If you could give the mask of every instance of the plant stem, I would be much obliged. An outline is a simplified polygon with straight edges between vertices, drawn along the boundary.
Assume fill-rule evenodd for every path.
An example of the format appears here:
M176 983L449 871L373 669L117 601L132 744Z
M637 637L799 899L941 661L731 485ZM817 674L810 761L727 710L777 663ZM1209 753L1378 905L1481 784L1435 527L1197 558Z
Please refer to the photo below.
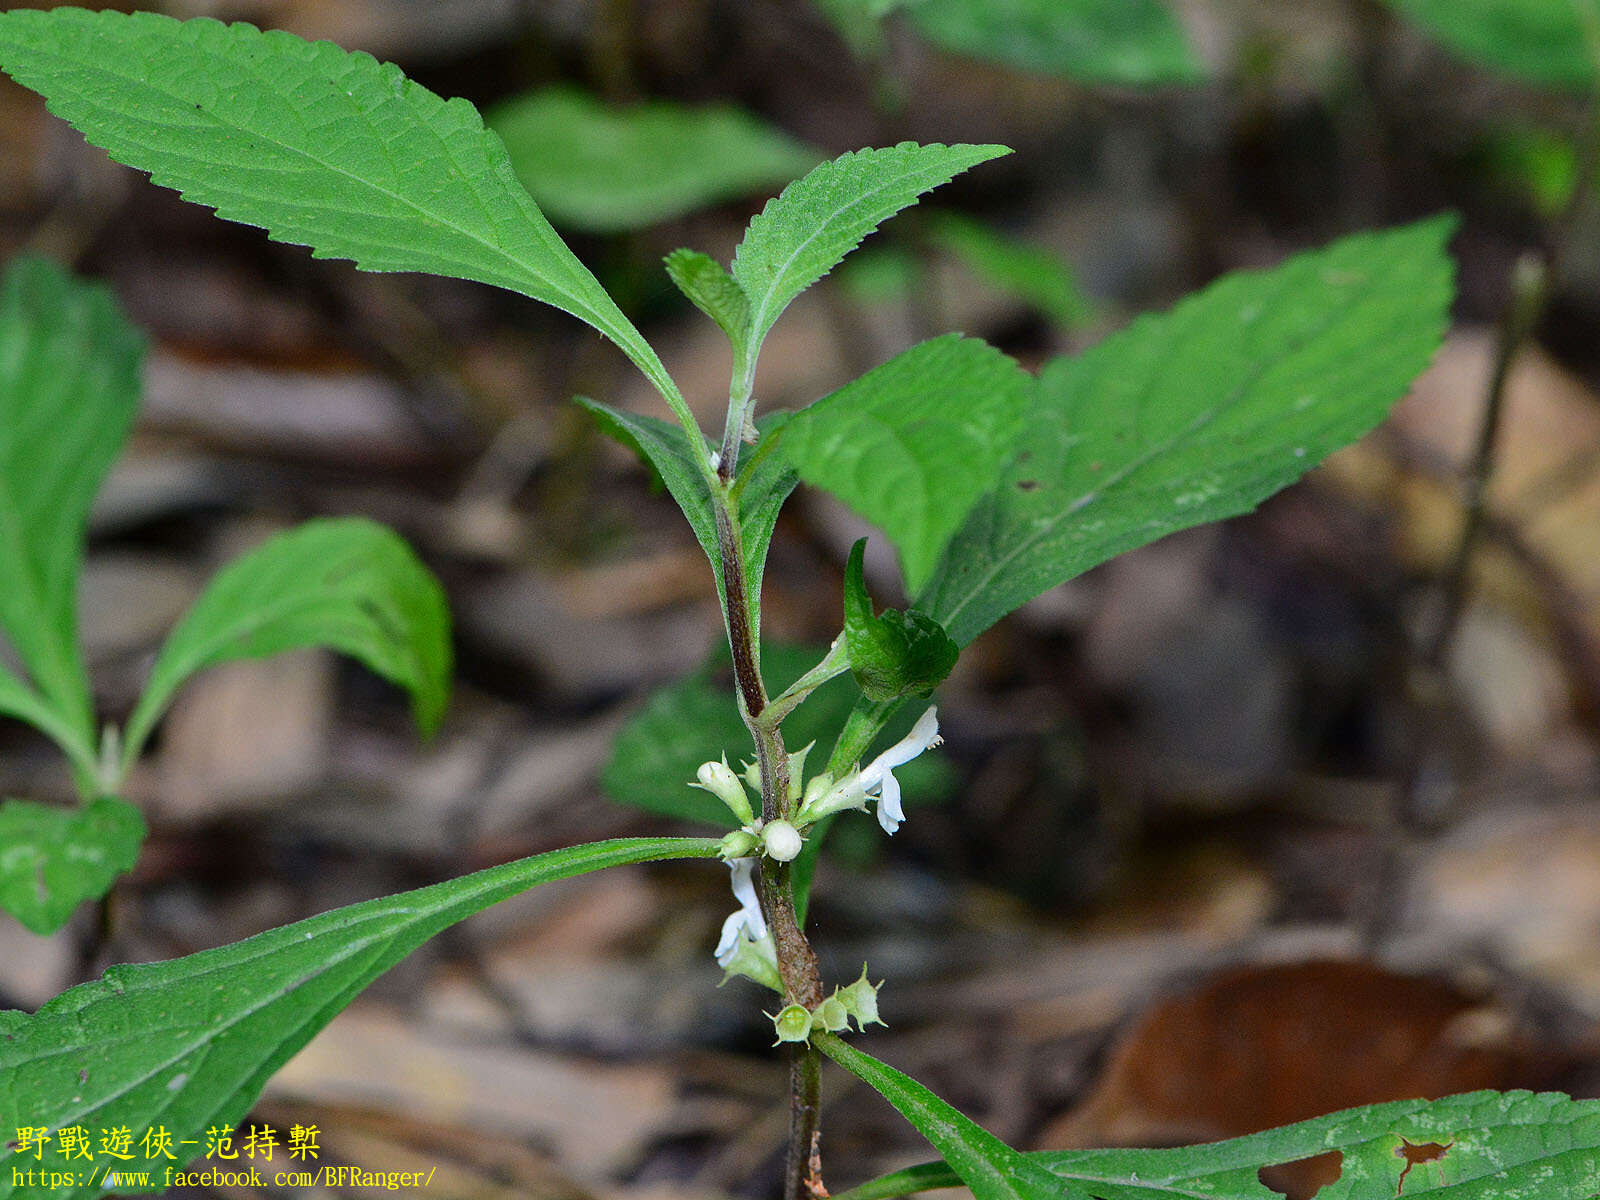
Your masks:
M791 815L789 760L778 723L768 715L769 702L760 671L760 646L748 594L737 510L725 487L713 488L727 626L741 714L756 746L761 781L762 818L768 821ZM785 1002L813 1008L824 999L818 962L796 915L790 867L763 859L759 890L764 916L773 934ZM797 1050L791 1065L791 1125L784 1193L787 1200L826 1196L820 1179L818 1070L815 1052L806 1047Z

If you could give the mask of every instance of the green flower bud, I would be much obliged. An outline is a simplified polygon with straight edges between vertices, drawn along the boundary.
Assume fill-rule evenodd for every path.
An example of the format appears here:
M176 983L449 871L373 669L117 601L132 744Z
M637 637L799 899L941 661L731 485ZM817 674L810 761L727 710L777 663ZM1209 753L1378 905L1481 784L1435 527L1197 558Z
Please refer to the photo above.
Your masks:
M765 824L761 835L766 854L778 862L790 862L800 853L803 843L801 835L794 825L788 821L779 819Z
M868 982L865 964L861 976L858 980L847 987L836 990L835 995L849 1014L855 1019L858 1029L863 1029L868 1024L885 1024L879 1016L877 994L882 984L874 986Z
M836 993L835 995L826 999L814 1009L812 1013L815 1026L826 1032L835 1033L848 1030L849 1012Z
M743 785L724 759L720 761L709 761L701 765L697 772L697 782L692 784L717 796L730 809L741 824L749 824L754 816L748 795Z
M815 776L807 782L804 788L799 809L799 820L808 823L810 810L831 790L835 782L834 778L824 771Z
M761 839L747 829L739 829L729 833L721 841L719 853L723 859L730 860L752 856L757 853L761 845Z
M742 773L742 777L752 793L759 795L761 791L761 780L759 762L754 760L744 762Z
M799 1004L789 1004L772 1017L777 1037L775 1044L805 1042L810 1036L813 1025L812 1013Z

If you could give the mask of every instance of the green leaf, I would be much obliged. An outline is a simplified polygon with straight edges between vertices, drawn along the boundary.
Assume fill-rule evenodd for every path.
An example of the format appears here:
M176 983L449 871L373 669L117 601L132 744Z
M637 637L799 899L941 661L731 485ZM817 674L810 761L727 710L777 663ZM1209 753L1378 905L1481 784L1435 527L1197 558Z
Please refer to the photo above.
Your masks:
M1264 272L1236 272L1161 315L1144 316L1078 358L1055 360L1041 373L1020 451L994 491L979 503L948 547L918 602L963 645L1028 599L1116 555L1187 527L1245 512L1375 426L1432 358L1447 325L1454 270L1444 248L1454 220L1437 218L1391 231L1355 235Z
M0 905L35 934L48 935L62 927L80 902L105 895L115 879L134 865L147 830L139 810L119 799L101 796L85 808L64 808L20 800L0 801Z
M728 104L689 105L657 100L616 107L576 88L557 85L503 103L487 113L487 125L503 138L518 178L552 220L561 225L601 233L639 229L766 188L780 186L808 170L821 156L760 119Z
M974 275L995 288L1020 300L1065 330L1078 327L1092 320L1097 305L1083 291L1072 268L1056 254L1012 237L987 224L959 214L942 214L932 227L932 242L965 265Z
M915 346L791 417L785 428L781 450L806 482L830 491L863 517L881 527L898 548L908 591L913 594L927 582L940 554L978 500L992 488L1010 458L1030 402L1031 380L1013 360L981 341L951 334Z
M82 728L67 719L31 686L4 667L0 665L0 717L11 717L27 722L56 741L68 754L83 780L92 780L97 766L93 745Z
M1087 1193L1052 1176L1028 1157L1006 1145L916 1081L831 1034L819 1033L812 1035L812 1043L841 1066L879 1092L933 1144L958 1178L970 1188L976 1200L1026 1200L1048 1196L1055 1200L1089 1200Z
M737 354L742 354L747 344L751 318L749 303L739 285L722 265L710 256L691 249L681 248L666 255L665 264L668 275L683 294L724 331ZM735 376L741 372L736 364Z
M1059 75L1091 83L1136 86L1199 82L1204 76L1177 21L1162 0L923 0L905 7L906 18L921 35L947 50L1028 71Z
M52 736L72 739L79 758L95 739L89 684L77 643L77 588L90 505L106 473L125 442L139 401L144 338L127 322L107 289L82 283L41 258L16 259L0 284L0 581L0 623L37 688L36 696L57 715ZM29 713L8 705L4 710L26 718ZM14 688L6 688L15 704L23 701Z
M10 1126L144 1129L163 1124L177 1141L201 1138L211 1125L237 1125L272 1074L367 986L430 937L473 914L533 886L617 865L666 859L715 857L716 840L635 837L553 851L411 892L348 906L229 945L164 963L112 967L101 980L74 988L51 1001L34 1016L0 1013L0 1111ZM47 1192L60 1200L98 1194L83 1171L79 1181ZM5 1158L0 1156L0 1199L17 1193L18 1186Z
M805 289L829 272L882 222L913 203L923 194L979 163L1010 152L998 145L926 145L904 142L890 148L857 150L820 165L789 186L752 219L734 258L732 273L750 301L751 323L745 360L753 365L766 334L788 304Z
M230 660L264 657L292 649L319 645L345 653L410 693L415 720L426 734L436 730L448 701L452 659L449 610L441 586L404 541L390 529L363 518L323 518L277 535L220 571L164 644L128 728L126 754L130 763L180 685L197 671Z
M708 558L714 574L719 602L725 606L722 565L711 493L705 478L694 462L681 429L660 419L615 409L584 397L575 397L577 403L591 413L607 433L636 451L653 467L684 514ZM753 454L739 499L741 537L752 628L759 630L760 602L759 584L781 506L796 485L797 475L779 455L768 453L758 462ZM770 438L787 414L775 414L758 422L758 429Z
M1451 50L1477 63L1539 85L1589 92L1600 83L1600 4L1595 0L1386 0L1390 7L1424 28Z
M615 342L685 418L681 397L655 353L559 237L517 180L504 146L467 100L444 100L373 57L251 25L66 8L0 12L0 68L46 97L50 108L109 154L225 218L262 227L276 240L311 246L316 257L347 258L366 271L426 271L500 286L567 311Z
M917 611L886 610L881 616L874 616L872 601L865 586L863 564L866 538L856 541L848 558L844 580L844 631L852 673L866 698L872 701L889 701L905 696L925 696L952 671L960 650L935 620Z
M1500 189L1530 205L1539 216L1547 220L1556 220L1568 209L1582 174L1579 150L1571 137L1529 124L1515 122L1504 124L1487 132L1471 154L1472 164Z
M1404 1101L1348 1110L1258 1134L1207 1145L1157 1150L1079 1150L1035 1153L1025 1156L1062 1183L1082 1186L1102 1200L1190 1200L1197 1196L1245 1200L1277 1200L1280 1194L1259 1182L1258 1169L1339 1150L1343 1157L1341 1179L1318 1194L1325 1200L1382 1200L1428 1196L1444 1200L1509 1200L1591 1196L1600 1186L1600 1101L1573 1101L1558 1093L1476 1092L1433 1101ZM896 1172L836 1195L835 1200L880 1200L958 1184L959 1176L944 1163L932 1163ZM1437 1160L1410 1166L1403 1151L1405 1144L1445 1148Z

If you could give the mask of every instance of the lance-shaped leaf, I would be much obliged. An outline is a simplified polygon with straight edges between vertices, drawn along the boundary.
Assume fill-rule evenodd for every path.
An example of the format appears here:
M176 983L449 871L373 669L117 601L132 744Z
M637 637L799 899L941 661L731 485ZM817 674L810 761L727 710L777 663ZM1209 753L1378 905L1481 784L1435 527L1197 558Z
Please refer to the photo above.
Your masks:
M618 410L584 397L575 400L592 414L606 432L637 452L652 466L686 517L713 569L719 601L725 605L723 567L710 488L692 455L680 428L656 418ZM760 599L759 586L781 506L798 482L794 471L780 455L770 453L752 457L747 466L739 498L742 551L752 627L759 630ZM770 437L787 414L776 414L757 423L762 435Z
M427 272L498 285L569 312L617 343L685 418L681 397L652 349L556 233L517 179L503 144L465 99L445 100L368 55L240 24L66 8L0 12L0 68L45 96L51 109L112 156L231 220L262 227L275 239L310 246L315 256L350 259L365 270Z
M346 653L411 694L414 716L424 732L432 733L441 719L448 699L452 661L449 612L442 587L404 541L390 529L363 518L323 518L275 536L219 572L164 644L128 726L126 753L130 763L180 685L195 672L229 660L264 657L295 648L322 646Z
M806 288L829 272L882 222L913 203L923 194L977 164L1010 152L999 145L921 145L905 142L890 148L856 150L818 166L789 186L752 219L734 258L732 273L750 301L751 321L745 360L753 365L766 334L787 305Z
M719 843L710 839L637 838L614 840L553 851L411 892L355 904L229 945L164 963L112 967L100 981L81 985L55 998L33 1015L0 1012L0 1105L7 1127L45 1127L52 1135L63 1126L145 1129L163 1124L176 1142L201 1138L212 1125L236 1125L273 1073L375 979L441 930L529 887L613 866L666 859L714 857ZM87 1170L59 1188L23 1186L10 1168L15 1156L0 1153L0 1197L49 1196L60 1200L97 1195Z
M1435 218L1396 230L1352 236L1268 271L1235 273L1163 314L1145 316L1077 358L1056 360L1042 371L1014 461L952 539L917 603L964 645L1003 616L1036 595L1116 555L1180 529L1246 512L1377 423L1430 361L1447 327L1454 272L1444 249L1454 221Z
M890 609L876 616L865 584L863 563L866 538L856 541L849 555L844 576L844 631L852 674L868 701L888 701L907 696L927 696L954 666L960 650L937 622L923 613Z
M44 701L57 716L52 736L69 739L80 749L94 742L89 686L77 644L77 590L90 503L126 439L138 404L144 339L126 320L106 289L79 282L45 260L29 257L13 262L0 285L0 623ZM0 710L21 716L16 687L0 687L14 702Z
M940 553L979 498L991 490L1011 456L1031 398L1031 380L1013 360L981 341L952 333L915 346L791 417L786 425L780 449L806 482L826 489L885 532L898 549L908 591L914 593L928 580Z
M62 927L80 901L103 896L117 877L134 865L147 828L139 810L119 799L103 796L84 808L64 808L20 800L0 801L0 905L33 932L44 936Z
M504 139L517 175L541 207L558 225L594 232L636 230L719 202L785 184L814 165L819 155L750 113L727 104L691 105L655 100L617 107L576 88L561 86L543 89L506 102L486 113L487 124Z
M1135 86L1198 82L1204 75L1170 9L1160 0L920 0L903 8L908 20L920 34L947 50L1033 72L1058 75L1093 83Z
M1003 1143L918 1082L833 1035L819 1032L811 1038L818 1049L880 1093L935 1146L955 1175L970 1189L977 1200L1090 1200L1087 1192L1045 1171L1036 1161Z
M736 358L734 374L737 379L742 373L744 364L737 358L746 352L751 319L749 302L738 284L723 266L707 254L681 247L665 257L665 268L676 287L723 330L732 345Z
M1385 0L1390 6L1424 28L1446 46L1468 59L1535 84L1587 92L1600 86L1600 4L1595 0Z
M1062 1186L1079 1186L1106 1200L1191 1200L1198 1196L1245 1200L1275 1200L1282 1195L1260 1182L1260 1169L1335 1152L1341 1156L1339 1181L1318 1194L1339 1200L1382 1200L1434 1196L1441 1200L1502 1200L1590 1196L1600 1187L1600 1101L1573 1101L1560 1093L1473 1092L1433 1101L1404 1101L1348 1110L1258 1134L1206 1145L1154 1150L1074 1150L1027 1154ZM881 1200L959 1184L961 1178L944 1162L901 1170L836 1195L836 1200Z

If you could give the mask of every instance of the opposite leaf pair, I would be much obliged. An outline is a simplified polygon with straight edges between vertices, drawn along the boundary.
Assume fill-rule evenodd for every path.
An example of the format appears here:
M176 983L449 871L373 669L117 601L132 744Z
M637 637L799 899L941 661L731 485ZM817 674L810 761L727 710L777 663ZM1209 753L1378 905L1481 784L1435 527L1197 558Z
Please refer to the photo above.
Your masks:
M417 723L427 732L438 726L448 693L451 662L448 610L439 584L395 533L368 521L352 518L315 520L272 539L219 573L163 645L125 729L97 728L89 676L77 630L77 593L91 503L131 427L139 399L144 342L103 288L81 284L44 260L25 258L13 263L0 286L0 580L0 626L22 669L16 674L0 665L0 715L26 720L54 739L70 760L84 808L74 810L13 799L0 804L0 905L38 934L58 929L81 900L100 896L136 859L146 828L138 811L115 796L174 694L194 672L229 660L261 657L297 647L326 646L349 654L411 693Z

